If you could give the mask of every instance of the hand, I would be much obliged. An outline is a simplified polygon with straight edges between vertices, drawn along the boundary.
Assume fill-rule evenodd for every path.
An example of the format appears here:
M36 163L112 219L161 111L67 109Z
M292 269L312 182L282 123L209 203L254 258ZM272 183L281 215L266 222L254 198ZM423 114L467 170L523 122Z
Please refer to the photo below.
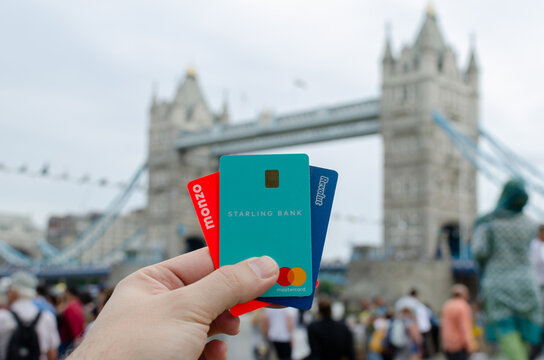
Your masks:
M121 281L117 286L112 296L96 320L87 337L71 356L69 360L86 359L197 359L207 360L226 359L227 344L217 339L206 343L208 337L220 333L235 335L239 330L239 319L228 312L230 307L253 299L261 295L276 282L279 272L278 266L274 260L266 256L248 259L235 265L224 266L215 271L207 247L139 270Z

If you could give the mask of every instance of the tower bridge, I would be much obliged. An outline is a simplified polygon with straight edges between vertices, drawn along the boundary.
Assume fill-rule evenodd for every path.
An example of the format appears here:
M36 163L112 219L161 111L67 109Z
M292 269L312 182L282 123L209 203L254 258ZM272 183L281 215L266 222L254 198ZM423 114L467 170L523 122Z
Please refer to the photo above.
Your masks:
M149 170L148 205L148 242L166 249L168 255L176 255L185 250L185 238L201 234L185 186L189 180L217 171L218 156L377 134L383 138L383 184L384 244L392 256L407 258L433 258L441 234L449 228L466 235L476 215L476 171L460 154L433 120L432 110L438 110L454 121L456 126L476 142L478 138L479 106L479 70L473 48L466 66L459 66L456 54L443 38L434 12L427 10L415 40L397 52L393 49L389 38L385 39L381 68L381 97L284 114L263 113L251 121L243 123L231 123L226 106L218 114L210 109L200 88L195 71L190 68L172 100L152 99L150 111L148 160ZM354 161L364 161L364 154L354 154Z
M161 100L153 97L150 108L148 158L106 210L68 245L56 248L45 241L37 242L43 257L27 256L0 238L0 276L21 268L29 269L44 277L90 276L117 279L141 266L188 250L198 244L201 233L186 187L190 180L217 171L219 157L225 154L241 153L355 137L378 135L383 139L383 240L386 256L366 257L363 262L356 259L361 249L355 251L354 260L346 267L328 268L329 272L349 282L348 291L343 295L358 300L363 295L381 294L392 299L398 297L415 278L422 287L422 296L437 305L443 303L453 274L467 278L473 275L474 266L463 246L457 247L453 262L433 261L440 243L459 244L459 239L466 239L476 214L476 170L497 184L512 176L525 179L529 189L544 198L543 174L479 128L479 70L473 48L466 66L459 66L455 53L442 37L434 12L426 12L415 41L394 52L389 37L385 39L381 68L381 96L283 114L264 112L251 121L243 123L231 122L226 107L220 112L213 112L205 101L194 70L189 70L171 100ZM149 173L147 209L122 216L121 209L139 185L145 171ZM493 153L478 146L479 137L491 145ZM354 161L365 161L365 154L350 154ZM123 262L124 267L119 267L112 272L113 265ZM42 176L48 173L47 165L41 171ZM101 179L96 184L104 185L108 182ZM79 183L90 181L85 176ZM416 261L396 261L400 258ZM18 171L27 173L25 166Z
M210 146L212 156L219 156L227 154L248 152L297 145L375 134L380 133L380 99L371 99L338 105L321 107L308 111L277 115L264 112L256 121L238 124L229 124L225 125L220 123L213 124L211 128L198 132L181 132L175 147L180 151L200 146Z

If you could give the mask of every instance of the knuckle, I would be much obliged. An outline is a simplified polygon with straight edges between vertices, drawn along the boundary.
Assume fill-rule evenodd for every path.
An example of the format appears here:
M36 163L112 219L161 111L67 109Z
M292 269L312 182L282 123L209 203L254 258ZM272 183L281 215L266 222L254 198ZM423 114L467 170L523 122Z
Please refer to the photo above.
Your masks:
M122 289L130 286L136 276L136 273L132 273L121 280L117 283L116 288L118 289Z
M233 294L237 294L242 290L243 286L243 282L240 276L235 270L234 266L226 266L219 269L219 275L221 276L221 280L230 290Z

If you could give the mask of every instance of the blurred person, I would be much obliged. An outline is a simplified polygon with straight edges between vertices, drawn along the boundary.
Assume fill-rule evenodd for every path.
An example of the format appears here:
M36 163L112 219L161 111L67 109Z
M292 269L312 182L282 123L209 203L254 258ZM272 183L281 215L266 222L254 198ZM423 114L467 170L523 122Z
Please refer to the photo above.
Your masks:
M296 321L293 336L293 340L292 359L305 359L309 356L310 352L307 330L308 325L303 322L303 316L301 316L301 310L298 309L296 310L299 314L298 320Z
M47 311L50 313L55 317L55 322L56 320L56 312L55 308L49 299L49 293L47 287L44 285L38 285L37 290L37 295L34 300L34 304L42 311Z
M333 320L338 320L336 321L342 320L344 319L346 312L346 307L345 305L342 301L336 300L332 302L331 307L331 315Z
M83 306L79 299L77 289L73 286L68 286L64 298L64 302L57 307L58 321L59 319L58 326L61 340L61 344L59 348L59 355L63 356L67 354L75 348L83 335L85 324L85 316Z
M460 284L456 284L451 288L452 298L445 303L442 310L441 334L443 349L448 360L467 360L471 354L476 350L476 344L473 331L472 311L468 302L469 298L469 292L467 287Z
M537 236L531 241L530 248L530 259L536 273L536 275L541 294L544 289L544 224L540 224Z
M355 346L358 356L364 356L368 351L368 347L370 339L372 332L372 323L374 320L374 312L373 303L366 299L362 299L360 303L361 305L361 310L358 317L359 323L362 329L362 334L357 336L355 339Z
M16 272L10 278L10 284L6 294L10 310L6 309L0 310L0 360L11 359L25 359L24 354L28 355L28 359L52 360L57 359L57 351L60 341L54 316L47 311L40 311L33 301L38 283L37 278L32 274L25 272Z
M440 336L440 318L438 314L433 310L430 304L425 304L428 311L430 317L431 329L429 334L426 338L429 340L428 345L428 350L430 351L429 355L434 356L440 352L441 345Z
M11 284L11 280L8 276L0 278L0 309L7 309L8 305L7 292Z
M389 327L384 344L385 344L384 353L388 358L392 358L396 360L417 360L421 359L422 347L423 338L418 328L417 319L411 307L404 307L397 311Z
M384 300L381 296L376 296L373 300L373 306L374 304L373 312L376 317L381 317L386 316L387 312L387 306Z
M370 324L370 320L372 315L372 306L371 302L366 299L362 299L361 302L361 310L359 314L359 322L365 326L367 326Z
M261 329L263 334L272 344L279 360L291 360L294 337L294 332L298 313L295 309L286 307L277 309L270 308L266 308L264 314L261 319Z
M345 323L352 334L355 354L356 359L365 359L365 349L366 345L365 332L365 327L360 321L357 315L359 315L354 313L347 316L345 320Z
M255 360L268 360L270 356L270 349L269 344L261 329L262 317L266 316L265 312L266 311L262 308L256 310L251 313L252 337L253 352Z
M95 300L92 296L89 291L85 290L86 291L79 291L77 296L83 308L84 313L85 317L85 323L90 323L88 322L92 321L93 313L95 311L97 304L96 305Z
M521 180L511 180L505 185L495 210L476 220L474 228L472 250L481 272L481 293L484 303L484 311L486 319L486 334L489 340L498 342L502 351L507 358L513 360L528 360L527 344L538 344L541 338L542 314L542 306L537 281L529 257L530 241L537 235L538 225L523 213L523 209L527 203L528 197L524 184Z
M530 250L530 259L534 269L539 287L541 298L541 300L544 300L544 224L539 225L539 231L537 236L531 241ZM530 355L530 359L535 359L542 350L544 343L544 333L541 338L540 342L532 347Z
M373 322L373 331L370 337L369 346L368 356L368 360L384 360L384 355L385 351L384 346L386 336L390 326L391 319L387 315L387 311L383 315L379 315Z
M99 293L98 298L98 302L94 309L92 311L91 317L91 321L89 322L85 328L84 335L83 333L83 338L87 336L87 335L94 323L94 322L108 301L112 295L113 293L113 288L109 287L104 289Z
M208 249L204 248L141 269L130 275L118 283L112 296L96 320L88 335L70 356L70 360L87 359L182 359L186 360L209 359L226 359L227 344L218 339L208 341L209 337L216 334L235 335L239 330L240 320L227 310L233 306L256 298L264 293L276 283L279 273L279 268L276 262L269 257L250 258L233 265L223 266L215 271Z
M474 335L476 342L476 347L478 352L485 353L494 353L493 349L496 344L486 341L485 332L485 317L483 313L483 303L474 301L471 305L472 312L473 316L474 330ZM472 355L475 357L476 353Z
M427 358L430 353L430 345L432 342L432 326L431 322L432 312L424 303L419 300L418 291L414 288L409 291L408 295L401 297L395 304L395 311L397 314L404 309L410 309L416 320L418 330L421 335L422 339L421 345L423 358Z
M319 302L319 307L318 311L319 319L308 326L308 337L311 353L307 359L312 360L355 360L353 337L351 332L344 322L332 319L332 305L329 299L321 299Z

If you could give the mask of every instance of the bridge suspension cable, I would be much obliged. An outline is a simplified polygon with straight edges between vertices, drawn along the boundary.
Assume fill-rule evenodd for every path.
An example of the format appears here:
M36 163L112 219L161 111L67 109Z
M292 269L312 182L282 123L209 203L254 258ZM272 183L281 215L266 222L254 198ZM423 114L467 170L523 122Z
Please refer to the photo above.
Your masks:
M125 259L127 255L126 253L129 248L134 245L142 242L146 233L146 229L143 227L135 231L132 235L127 238L120 244L118 246L107 253L101 256L101 258L96 260L92 262L93 265L98 266L104 266L108 267Z
M16 266L25 267L29 267L33 265L33 259L32 259L19 251L11 247L4 242L0 240L0 256L9 264Z
M534 166L529 162L515 153L506 146L492 136L486 131L480 128L479 130L479 134L486 139L493 149L498 155L499 157L507 160L517 168L517 172L524 177L531 179L530 182L539 192L544 194L544 173Z
M128 185L117 198L113 200L108 209L103 215L80 234L71 244L60 250L58 254L46 260L46 263L50 265L58 265L69 261L69 260L78 258L95 243L100 239L116 219L124 206L134 191L139 180L147 168L147 164L143 164L136 172L133 176Z
M57 248L52 245L45 239L40 239L37 244L38 248L42 254L44 258L50 258L55 256L59 254L60 252Z
M136 189L139 181L147 168L147 164L144 164L137 169L126 187L109 205L105 213L89 226L69 245L62 249L57 249L44 240L38 241L38 246L44 255L43 259L36 260L11 247L3 242L0 242L0 255L7 263L15 266L28 267L41 267L62 266L77 263L82 254L93 246L105 233L117 218L122 209ZM135 237L140 237L146 230L141 230L136 233ZM119 246L126 246L125 241ZM134 237L130 237L131 241L134 241Z
M544 187L543 178L539 170L534 167L527 161L504 146L487 132L479 128L479 133L485 138L492 148L493 152L488 152L476 143L476 141L460 131L450 120L445 117L438 111L434 109L433 114L433 119L445 133L453 144L469 162L489 180L498 186L501 187L507 179L512 177L522 179L532 193L544 199ZM531 210L544 218L544 211L533 203L529 205ZM528 176L529 173L534 176Z

